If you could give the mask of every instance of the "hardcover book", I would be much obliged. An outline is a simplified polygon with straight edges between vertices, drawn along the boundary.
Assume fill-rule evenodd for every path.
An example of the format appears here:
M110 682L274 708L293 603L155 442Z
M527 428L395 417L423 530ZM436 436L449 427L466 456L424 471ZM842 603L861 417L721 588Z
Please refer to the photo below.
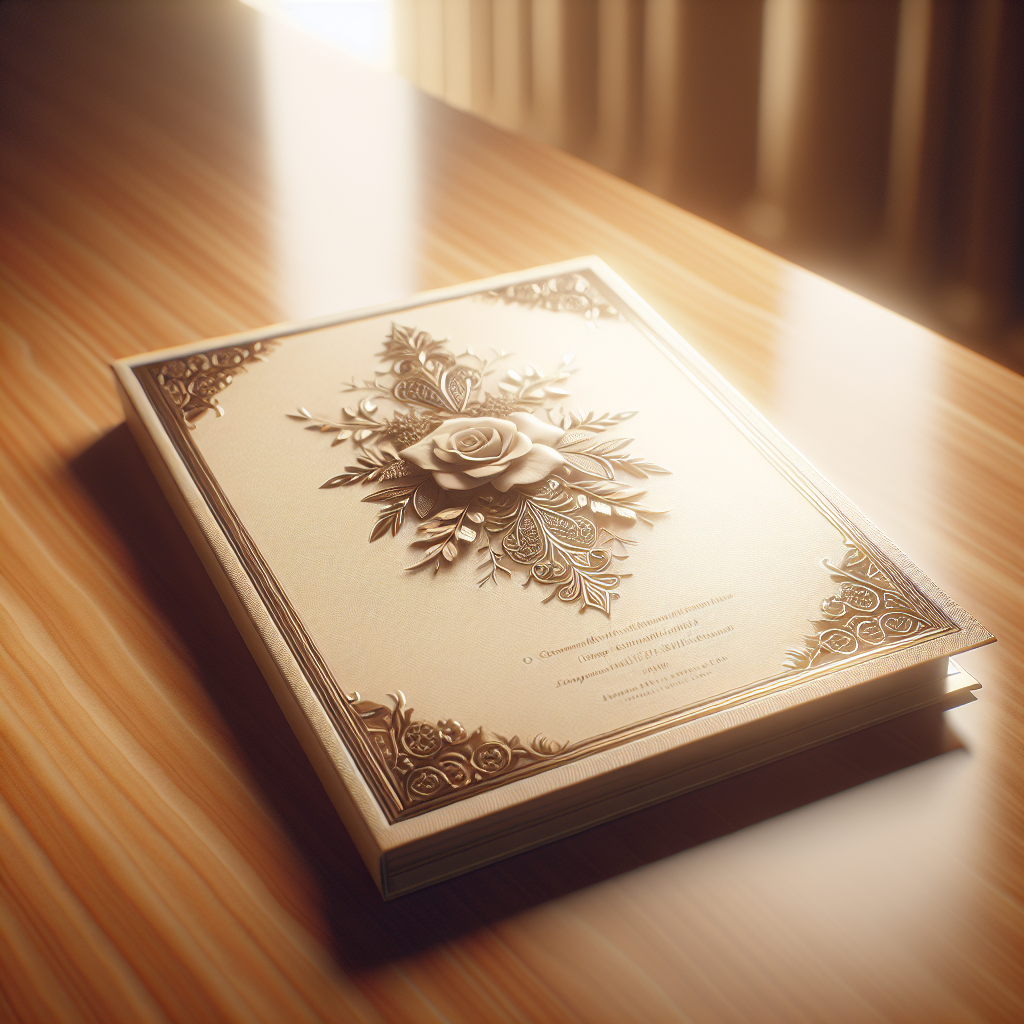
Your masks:
M269 328L118 361L114 366L130 426L385 897L401 894L929 703L962 703L975 685L948 658L994 638L925 576L618 277L597 259L588 258L421 295L386 307Z

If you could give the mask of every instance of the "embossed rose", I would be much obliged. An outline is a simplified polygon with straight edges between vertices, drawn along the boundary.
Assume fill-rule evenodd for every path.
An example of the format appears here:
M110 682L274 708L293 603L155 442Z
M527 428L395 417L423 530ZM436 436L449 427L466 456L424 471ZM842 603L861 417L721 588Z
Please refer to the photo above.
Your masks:
M563 430L528 413L516 412L503 419L487 417L462 417L448 420L415 444L400 452L402 458L430 472L440 487L450 490L469 490L488 484L503 492L514 486L532 484L544 479L564 463L563 457L554 447L564 434Z

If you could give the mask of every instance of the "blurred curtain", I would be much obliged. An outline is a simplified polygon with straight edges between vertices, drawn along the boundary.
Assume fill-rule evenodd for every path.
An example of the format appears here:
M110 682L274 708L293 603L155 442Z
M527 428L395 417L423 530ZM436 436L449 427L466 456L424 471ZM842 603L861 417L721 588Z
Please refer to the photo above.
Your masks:
M1024 0L394 0L396 59L400 72L433 95L502 126L555 144L733 230L965 340L999 339L1020 314L1024 259L1021 188L1024 171Z

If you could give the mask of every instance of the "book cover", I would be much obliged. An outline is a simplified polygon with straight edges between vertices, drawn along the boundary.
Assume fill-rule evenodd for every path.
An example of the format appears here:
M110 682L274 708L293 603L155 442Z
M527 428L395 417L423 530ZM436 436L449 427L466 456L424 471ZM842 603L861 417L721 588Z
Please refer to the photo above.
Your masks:
M859 725L928 702L948 657L993 638L933 584L608 268L593 257L428 294L383 308L274 328L120 361L115 368L136 435L382 889L388 896L629 809L631 792L722 756L744 768L743 752L771 739L775 757L789 749L780 737L853 712ZM704 752L689 763L670 756L689 747Z

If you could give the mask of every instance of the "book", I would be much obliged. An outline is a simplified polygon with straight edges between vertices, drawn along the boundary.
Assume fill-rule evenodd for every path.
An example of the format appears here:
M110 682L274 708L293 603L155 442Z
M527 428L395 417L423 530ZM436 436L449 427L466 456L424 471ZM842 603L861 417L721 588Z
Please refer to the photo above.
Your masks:
M274 327L120 360L114 367L129 425L385 898L402 894L835 737L928 705L962 703L977 685L949 658L995 639L919 570L607 266L590 257L424 294L390 305Z

